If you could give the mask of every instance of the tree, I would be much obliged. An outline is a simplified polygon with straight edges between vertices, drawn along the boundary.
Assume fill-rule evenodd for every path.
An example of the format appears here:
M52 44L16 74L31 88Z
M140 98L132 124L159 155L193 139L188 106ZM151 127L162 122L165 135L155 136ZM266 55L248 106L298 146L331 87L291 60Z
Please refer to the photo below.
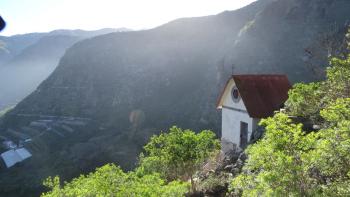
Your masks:
M242 174L235 178L232 183L232 187L235 192L240 193L244 196L333 196L346 196L350 194L350 98L341 98L332 103L320 112L321 117L325 120L321 130L316 133L307 133L302 130L302 125L293 123L286 114L280 113L271 118L263 120L261 124L266 127L265 137L247 149L248 159Z
M318 139L313 150L309 154L310 161L309 162L309 168L314 170L316 173L312 174L312 177L321 188L320 189L325 196L350 196L350 116L350 98L341 98L338 99L320 112L321 116L326 120L324 128L317 133L317 137Z
M266 130L265 137L253 145L247 148L248 160L243 169L245 171L233 180L233 185L237 192L242 191L243 196L302 196L308 193L312 193L312 188L311 179L308 178L307 166L303 159L308 151L312 148L315 142L315 136L311 134L307 135L302 130L302 124L293 124L286 114L281 113L274 115L274 117L266 119L261 122L261 125L266 126Z
M146 153L140 157L140 166L137 172L146 174L156 172L160 174L169 181L177 179L187 180L190 179L192 191L196 191L196 189L193 177L195 173L207 158L217 150L219 150L220 146L219 140L217 140L213 132L205 130L197 134L190 130L183 130L174 126L166 133L162 133L157 136L153 136L148 144L144 148Z
M135 172L124 173L120 168L112 164L108 164L100 168L97 168L96 171L86 176L82 175L68 183L66 182L63 187L61 187L59 177L49 178L44 182L44 185L51 189L50 191L42 194L42 197L82 197L91 196L102 197L106 196L125 197L174 197L183 196L188 190L188 186L186 183L175 181L167 183L156 174L145 175L141 177L137 176Z
M325 93L320 90L321 83L314 83L304 84L300 83L294 85L293 89L289 91L289 97L285 105L287 109L289 114L293 116L300 116L311 120L316 123L320 121L320 119L319 112L322 107L320 101L324 94Z

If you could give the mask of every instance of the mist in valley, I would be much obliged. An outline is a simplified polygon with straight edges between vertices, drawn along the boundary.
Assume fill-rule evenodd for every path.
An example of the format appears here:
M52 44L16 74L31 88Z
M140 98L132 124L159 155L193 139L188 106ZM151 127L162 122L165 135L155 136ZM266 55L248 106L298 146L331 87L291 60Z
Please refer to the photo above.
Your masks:
M32 92L35 91L36 87L50 75L53 71L58 63L58 60L54 61L44 60L39 62L37 61L28 61L20 63L12 64L0 67L0 76L1 80L0 87L0 111L1 111L7 108L15 106L15 105Z

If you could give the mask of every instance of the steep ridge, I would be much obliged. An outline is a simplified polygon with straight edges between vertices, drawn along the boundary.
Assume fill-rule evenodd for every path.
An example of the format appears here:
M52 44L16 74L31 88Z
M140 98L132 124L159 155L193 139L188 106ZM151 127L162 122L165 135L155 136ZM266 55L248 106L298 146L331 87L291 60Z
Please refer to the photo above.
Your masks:
M35 89L45 78L49 76L57 65L60 58L68 48L78 41L87 38L99 35L113 32L127 30L124 28L119 29L103 29L94 31L72 30L57 30L47 33L36 33L12 36L10 37L0 37L0 39L3 43L3 47L0 47L0 79L5 82L0 84L0 111L5 108L16 104Z
M350 16L350 2L345 0L313 0L309 1L295 0L279 0L272 3L268 6L243 28L238 38L232 48L232 53L227 56L227 62L233 64L239 72L248 73L288 73L289 77L292 81L302 81L307 82L322 79L324 75L323 71L328 64L326 59L331 55L340 55L345 47L343 37L348 28Z
M113 32L130 31L130 29L124 28L112 29L114 28L107 28L103 29L90 31L81 30L77 29L78 30L72 30L60 29L45 33L33 33L21 34L10 36L0 36L0 66L12 60L17 56L24 50L32 45L37 43L40 39L46 36L73 36L85 38L92 37Z
M150 30L144 31L113 33L88 39L77 43L67 50L53 73L30 95L21 102L1 120L0 129L3 138L15 140L28 137L33 141L25 145L34 156L30 159L10 169L1 169L0 174L0 191L8 196L16 194L16 190L20 189L34 194L41 191L40 183L44 177L58 174L65 179L90 171L97 166L114 161L127 170L132 167L142 146L149 136L173 125L196 130L203 129L212 129L219 133L219 115L215 108L216 98L224 82L232 72L239 73L287 73L292 81L309 81L322 78L322 71L319 75L314 70L322 70L322 65L327 65L327 58L320 58L329 53L340 53L336 50L343 43L337 38L344 33L350 14L344 11L349 8L350 2L341 0L311 0L307 3L303 0L261 0L244 8L234 11L227 11L214 16L180 19ZM319 19L322 12L326 15L326 19ZM4 177L16 177L10 179Z

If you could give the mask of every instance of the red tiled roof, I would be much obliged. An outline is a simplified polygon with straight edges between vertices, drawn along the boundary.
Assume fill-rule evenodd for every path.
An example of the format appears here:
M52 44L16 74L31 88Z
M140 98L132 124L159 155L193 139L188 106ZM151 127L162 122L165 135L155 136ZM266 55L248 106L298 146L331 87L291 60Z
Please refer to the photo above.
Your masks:
M244 103L247 109L249 115L254 118L264 118L273 115L273 111L280 109L288 98L288 92L291 86L286 75L232 75L233 79L238 89Z

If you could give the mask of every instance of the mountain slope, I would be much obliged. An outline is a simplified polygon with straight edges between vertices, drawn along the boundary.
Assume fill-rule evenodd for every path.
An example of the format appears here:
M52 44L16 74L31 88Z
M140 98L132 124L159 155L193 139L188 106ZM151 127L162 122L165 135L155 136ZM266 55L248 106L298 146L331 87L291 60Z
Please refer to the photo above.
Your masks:
M38 33L19 35L8 37L0 37L0 39L5 43L2 51L6 51L6 53L0 53L0 77L1 81L6 81L6 83L0 83L0 110L16 104L36 88L54 69L57 65L60 57L64 54L65 50L80 40L98 35L119 31L124 31L124 28L120 29L103 29L94 31L72 30L57 30L47 33Z
M88 39L77 43L67 50L53 73L29 96L21 102L1 120L0 129L4 137L16 140L26 135L34 140L25 146L34 154L32 158L11 169L0 171L1 192L10 196L18 187L29 192L40 191L40 181L50 175L58 174L65 179L90 171L94 168L107 162L116 162L126 169L131 169L141 148L149 136L175 124L181 127L197 130L205 128L219 132L219 114L215 108L217 96L231 71L238 73L265 73L270 72L287 73L292 81L309 81L323 77L305 69L310 58L317 65L327 65L326 59L321 57L342 44L336 40L346 27L345 21L350 18L350 14L342 10L350 5L349 1L329 0L321 4L319 0L311 0L307 3L303 0L261 0L244 8L234 11L228 11L214 16L180 19L147 31L113 33ZM318 48L318 44L324 33L330 34L330 41L335 44L330 48ZM298 56L305 53L305 47L299 43L314 47L320 56L312 57ZM318 12L327 12L327 18L319 21ZM334 23L338 24L337 31L327 31ZM297 13L297 18L289 19L289 12ZM20 182L22 186L13 186L14 181ZM13 181L1 177L17 177ZM32 171L36 176L25 172Z
M85 40L68 49L55 70L33 93L21 102L1 120L0 129L2 136L17 141L20 137L25 138L24 133L34 140L26 146L34 156L17 167L0 170L0 194L18 196L18 188L33 195L41 191L41 181L48 176L58 174L64 179L69 179L83 172L87 172L107 162L116 162L126 169L131 169L141 148L150 135L175 124L185 127L218 129L218 115L213 104L216 99L216 71L217 57L221 48L236 37L239 31L255 14L263 5L257 4L247 8L232 12L225 12L216 16L180 19L148 31L114 33ZM10 180L2 177L15 177ZM32 171L31 175L25 172Z
M233 63L238 71L246 73L254 73L258 72L273 73L288 73L290 78L294 81L310 81L322 79L324 75L323 71L327 65L327 58L331 55L340 55L341 49L344 49L343 40L343 36L347 30L350 15L348 11L350 7L349 1L339 0L314 0L310 1L292 0L280 0L271 3L251 21L246 26L241 32L238 38L232 48L233 53L227 56L227 62Z
M15 56L20 53L23 49L33 44L39 40L43 35L44 37L44 33L31 33L27 34L21 35L16 35L9 37L4 36L0 36L0 65L10 60Z

